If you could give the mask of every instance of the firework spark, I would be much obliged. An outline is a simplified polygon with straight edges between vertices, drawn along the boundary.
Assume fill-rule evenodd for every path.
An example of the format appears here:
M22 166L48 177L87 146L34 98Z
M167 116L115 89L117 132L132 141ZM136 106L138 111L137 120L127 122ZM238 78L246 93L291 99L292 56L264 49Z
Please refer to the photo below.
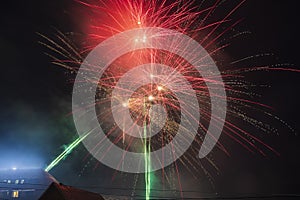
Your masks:
M169 79L162 84L150 83L142 86L133 91L129 91L119 86L118 83L126 73L138 66L147 63L158 63L166 65L178 72L188 81L195 92L200 106L201 119L197 122L199 126L195 140L188 152L179 159L180 163L193 173L193 171L198 171L197 166L201 167L210 178L212 174L205 169L200 161L196 156L209 129L209 124L212 119L214 128L223 130L224 134L244 147L250 152L257 152L265 156L267 150L279 154L258 137L240 127L235 123L228 120L222 122L219 117L212 114L212 101L211 97L222 98L215 93L209 93L208 83L213 83L216 87L222 83L215 81L216 77L204 78L188 61L177 55L162 50L152 49L140 49L121 56L111 63L101 78L97 77L87 77L84 82L97 84L96 102L88 105L84 108L96 107L97 113L97 119L107 136L117 146L127 151L140 151L144 153L146 194L146 200L151 198L151 160L150 153L172 142L179 128L182 113L179 100L170 86L178 80L172 77L172 73L167 74ZM215 20L210 19L216 11L225 1L216 0L213 4L203 9L196 1L190 0L184 1L152 0L148 1L140 0L118 0L96 1L90 0L82 1L76 0L91 12L87 16L89 22L84 26L87 36L83 38L85 44L75 47L67 36L58 31L55 41L42 35L46 42L42 43L54 52L50 55L54 64L64 67L73 72L77 73L87 54L107 38L122 32L133 29L149 27L156 27L174 30L187 35L200 43L217 62L222 50L229 45L226 41L225 35L242 21L230 19L233 14L245 1L240 1L222 17ZM246 112L250 109L262 112L265 116L276 117L266 110L267 106L252 99L258 95L251 91L254 85L243 80L242 74L250 71L273 70L299 71L279 66L268 66L233 69L229 67L258 56L252 56L231 62L227 65L219 66L222 72L219 78L225 82L225 86L228 104L226 117L239 119L264 132L272 132L276 131L269 125L258 120ZM137 139L127 134L134 127L128 126L126 132L112 120L113 116L110 105L113 100L119 102L123 109L129 110L132 121L143 128L144 139ZM160 105L166 110L167 119L161 131L150 140L146 137L150 132L146 127L150 124L159 124L160 120L152 120L156 112L151 112L154 105ZM76 140L56 159L45 170L50 170L84 139L89 135ZM133 42L137 44L149 42L154 36L145 34L134 36ZM152 80L156 78L156 69L152 68L144 74L136 74L135 78L147 74ZM223 144L217 141L217 147L228 156L229 152ZM102 68L92 65L86 73L91 74ZM216 164L210 157L204 157L208 162L218 171ZM185 85L175 89L188 96ZM174 168L177 174L179 187L181 187L177 163L175 161ZM95 152L100 151L102 141L98 141L94 148ZM113 91L117 89L123 91L124 95L114 96ZM237 37L249 32L240 32L231 37ZM166 179L164 169L162 169L162 182ZM131 81L135 84L140 81L133 77ZM180 151L180 147L173 145L175 151ZM126 126L129 122L125 121L119 125ZM118 167L122 170L123 159ZM184 137L189 137L189 129ZM112 48L111 53L118 50ZM178 44L174 44L174 48L178 47ZM118 113L123 113L121 108ZM112 147L107 147L107 152ZM206 63L208 66L213 63Z

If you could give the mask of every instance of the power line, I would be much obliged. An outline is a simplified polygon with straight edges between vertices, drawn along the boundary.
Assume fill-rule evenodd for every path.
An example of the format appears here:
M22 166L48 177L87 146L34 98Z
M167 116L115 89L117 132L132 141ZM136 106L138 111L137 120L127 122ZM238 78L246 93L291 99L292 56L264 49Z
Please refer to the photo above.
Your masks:
M283 198L300 198L300 194L263 194L265 195L257 194L250 194L238 196L239 195L228 195L224 196L216 195L211 195L207 194L207 196L197 197L184 197L184 199L192 200L196 199L201 200L209 200L213 199L228 200L249 199L262 199ZM119 192L124 191L133 191L131 190L140 191L144 191L144 189L142 188L137 188L133 189L129 188L113 187L107 187L92 185L94 186L75 185L70 187L92 189L114 190L119 190ZM48 186L46 187L50 186L46 184L32 183L30 183L16 184L4 182L0 182L0 183L4 183L8 185L5 187L0 187L1 188L20 188L25 189L30 185L33 186ZM178 199L182 199L181 197L159 196L151 196L151 199L172 199L176 200ZM152 191L157 192L179 192L181 191L179 190L174 190L152 189ZM142 195L130 195L132 196L124 195L118 195L120 196L129 197L140 198L144 198L144 196ZM184 190L180 192L186 193L200 193L199 191L193 190ZM101 192L102 195L119 196L113 193L105 192ZM37 190L42 190L44 189L38 188L34 188ZM23 187L23 186L27 186L27 187ZM0 200L2 200L1 197Z
M295 198L299 199L300 195L294 194L285 194L279 195L281 194L278 194L274 195L266 195L248 196L230 196L224 197L220 196L204 197L186 197L180 198L182 197L170 197L164 196L166 197L160 196L150 196L151 199L154 200L158 199L163 200L171 199L175 200L179 200L183 199L188 200L228 200L235 200L254 199L265 199L284 198ZM128 196L126 195L119 195L123 197L139 198L144 199L145 197L141 195ZM101 195L107 195L116 196L118 195L107 194L103 194Z

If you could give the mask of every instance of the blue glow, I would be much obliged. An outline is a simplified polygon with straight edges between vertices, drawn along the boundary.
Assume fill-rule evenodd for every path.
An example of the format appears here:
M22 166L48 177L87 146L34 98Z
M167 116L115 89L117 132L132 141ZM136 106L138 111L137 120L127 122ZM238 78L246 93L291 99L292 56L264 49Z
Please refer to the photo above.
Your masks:
M1 149L0 164L0 169L9 170L13 170L15 171L21 169L40 169L44 168L45 164L45 161L43 161L42 156L38 155L36 152L30 151L19 151L21 152L15 151L10 151Z

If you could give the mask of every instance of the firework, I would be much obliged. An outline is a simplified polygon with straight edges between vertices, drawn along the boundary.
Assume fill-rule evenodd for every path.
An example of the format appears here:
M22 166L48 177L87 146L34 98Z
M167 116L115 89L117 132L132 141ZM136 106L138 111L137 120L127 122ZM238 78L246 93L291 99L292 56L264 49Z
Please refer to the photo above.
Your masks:
M65 150L50 163L45 169L46 172L50 171L51 169L57 165L69 155L82 141L83 140L90 134L88 132L85 136L77 138L76 140L67 146Z
M212 56L216 59L221 57L221 51L227 47L229 43L217 43L242 20L230 20L231 15L245 2L240 1L222 17L217 20L209 20L217 8L221 6L224 1L217 1L203 9L196 1L173 1L163 0L159 1L125 0L91 1L76 1L92 12L86 17L89 21L84 28L87 34L79 48L74 46L66 36L58 31L57 40L52 40L47 37L41 36L48 41L43 43L57 55L50 55L53 59L53 63L61 66L84 77L78 86L89 90L87 86L97 85L95 99L89 99L73 112L85 115L95 108L96 114L94 120L102 126L103 131L113 144L126 151L143 152L145 179L145 194L147 200L151 198L151 172L154 167L154 159L150 156L151 152L170 144L170 151L162 154L161 166L164 166L168 156L174 157L174 151L182 151L181 147L172 142L180 128L180 124L188 119L182 117L184 112L192 117L186 124L197 123L196 136L195 141L188 151L177 160L191 171L197 171L197 166L201 166L210 177L211 175L202 165L197 156L199 150L205 142L205 136L210 135L212 130L221 132L251 152L258 152L265 156L267 150L278 154L275 150L257 137L229 120L225 121L213 112L215 101L227 101L227 118L239 118L252 126L265 132L274 132L271 126L256 119L247 114L248 108L260 111L265 115L273 117L271 113L265 110L268 106L251 99L257 95L250 90L253 84L244 81L240 74L250 71L259 70L293 70L276 66L257 67L234 70L225 68L221 69L221 74L212 74L203 76L215 62L211 60L207 61L207 57ZM84 61L88 53L95 49L98 44L113 36L132 30L144 30L150 27L168 29L187 35L200 44L209 53L200 58L193 56L191 60L200 59L202 72L182 56L162 49L136 48L141 45L147 46L157 35L150 31L134 35L128 40L124 48L128 46L135 46L134 51L124 53L110 63L108 67L104 68L105 62L96 64ZM82 141L89 138L87 135L76 140L56 159L46 169L51 169ZM96 142L91 150L93 155L103 152L103 158L110 153L112 145L105 146L102 140ZM187 98L191 96L190 89L195 90L195 98L198 103L183 101L178 97L178 92ZM180 140L195 139L192 130L184 129ZM124 44L117 44L115 48L103 53L107 56L114 55L121 51ZM182 48L183 44L178 42L172 45L173 49L181 48L185 54L194 54L199 53ZM186 104L201 114L200 120L193 116L191 111L181 109ZM148 63L160 63L160 68L150 65L139 71L133 71L138 66L142 66ZM214 138L218 149L229 155L227 148L218 142L218 138ZM123 171L125 154L120 159L117 169ZM177 163L173 166L177 174L179 187L181 187ZM208 162L218 171L217 167L211 158L205 157ZM219 95L221 86L225 88L226 95ZM251 57L229 63L233 65L251 58ZM162 179L169 179L162 168ZM183 77L189 84L185 84L177 77ZM81 64L87 66L83 71L78 69ZM152 133L155 127L160 130L156 135ZM102 77L97 77L97 72L103 70ZM104 55L99 55L103 60L107 59ZM162 65L166 65L170 68L165 70ZM131 136L130 132L139 133ZM246 32L236 34L236 36L242 35ZM131 116L125 119L125 115Z

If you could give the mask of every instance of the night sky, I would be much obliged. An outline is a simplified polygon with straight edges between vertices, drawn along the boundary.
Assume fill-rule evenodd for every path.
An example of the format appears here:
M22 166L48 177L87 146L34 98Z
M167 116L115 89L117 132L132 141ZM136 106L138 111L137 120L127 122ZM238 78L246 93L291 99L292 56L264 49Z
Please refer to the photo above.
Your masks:
M76 3L70 0L54 0L48 1L29 0L25 1L6 1L1 3L0 22L1 89L0 110L0 168L8 168L13 166L28 167L44 167L63 150L63 146L76 139L76 131L74 127L71 112L71 102L72 84L66 70L51 64L51 59L44 54L48 50L38 43L42 38L36 33L41 33L48 36L54 36L55 28L63 32L81 32L80 25L80 19L76 19L76 15L73 8ZM278 156L269 152L267 157L250 153L236 144L229 141L231 157L216 153L214 158L220 169L220 173L214 176L213 187L209 182L204 174L200 172L199 179L194 179L183 168L181 169L183 188L196 190L204 193L241 194L299 193L300 167L299 152L300 139L297 135L300 131L300 119L298 114L300 110L300 86L299 82L300 74L295 72L276 71L251 74L246 78L254 82L265 83L271 86L260 90L262 97L258 100L274 108L270 111L278 116L296 131L291 131L287 126L275 120L271 121L272 125L278 129L279 135L258 133L267 144L275 148L282 155ZM233 45L225 51L227 55L236 59L259 53L274 53L263 63L289 63L291 68L300 69L299 54L299 7L297 1L290 1L253 0L245 3L235 14L234 18L245 18L243 22L236 28L252 32L246 40L235 40ZM81 145L65 161L50 172L61 182L71 185L87 186L91 183L107 187L122 185L122 181L126 181L126 176L119 175L115 183L110 180L115 172L101 165L94 169L97 163L93 159L83 160L87 152ZM226 143L226 139L221 136L221 140ZM263 119L263 115L256 118ZM259 59L253 62L260 63Z

